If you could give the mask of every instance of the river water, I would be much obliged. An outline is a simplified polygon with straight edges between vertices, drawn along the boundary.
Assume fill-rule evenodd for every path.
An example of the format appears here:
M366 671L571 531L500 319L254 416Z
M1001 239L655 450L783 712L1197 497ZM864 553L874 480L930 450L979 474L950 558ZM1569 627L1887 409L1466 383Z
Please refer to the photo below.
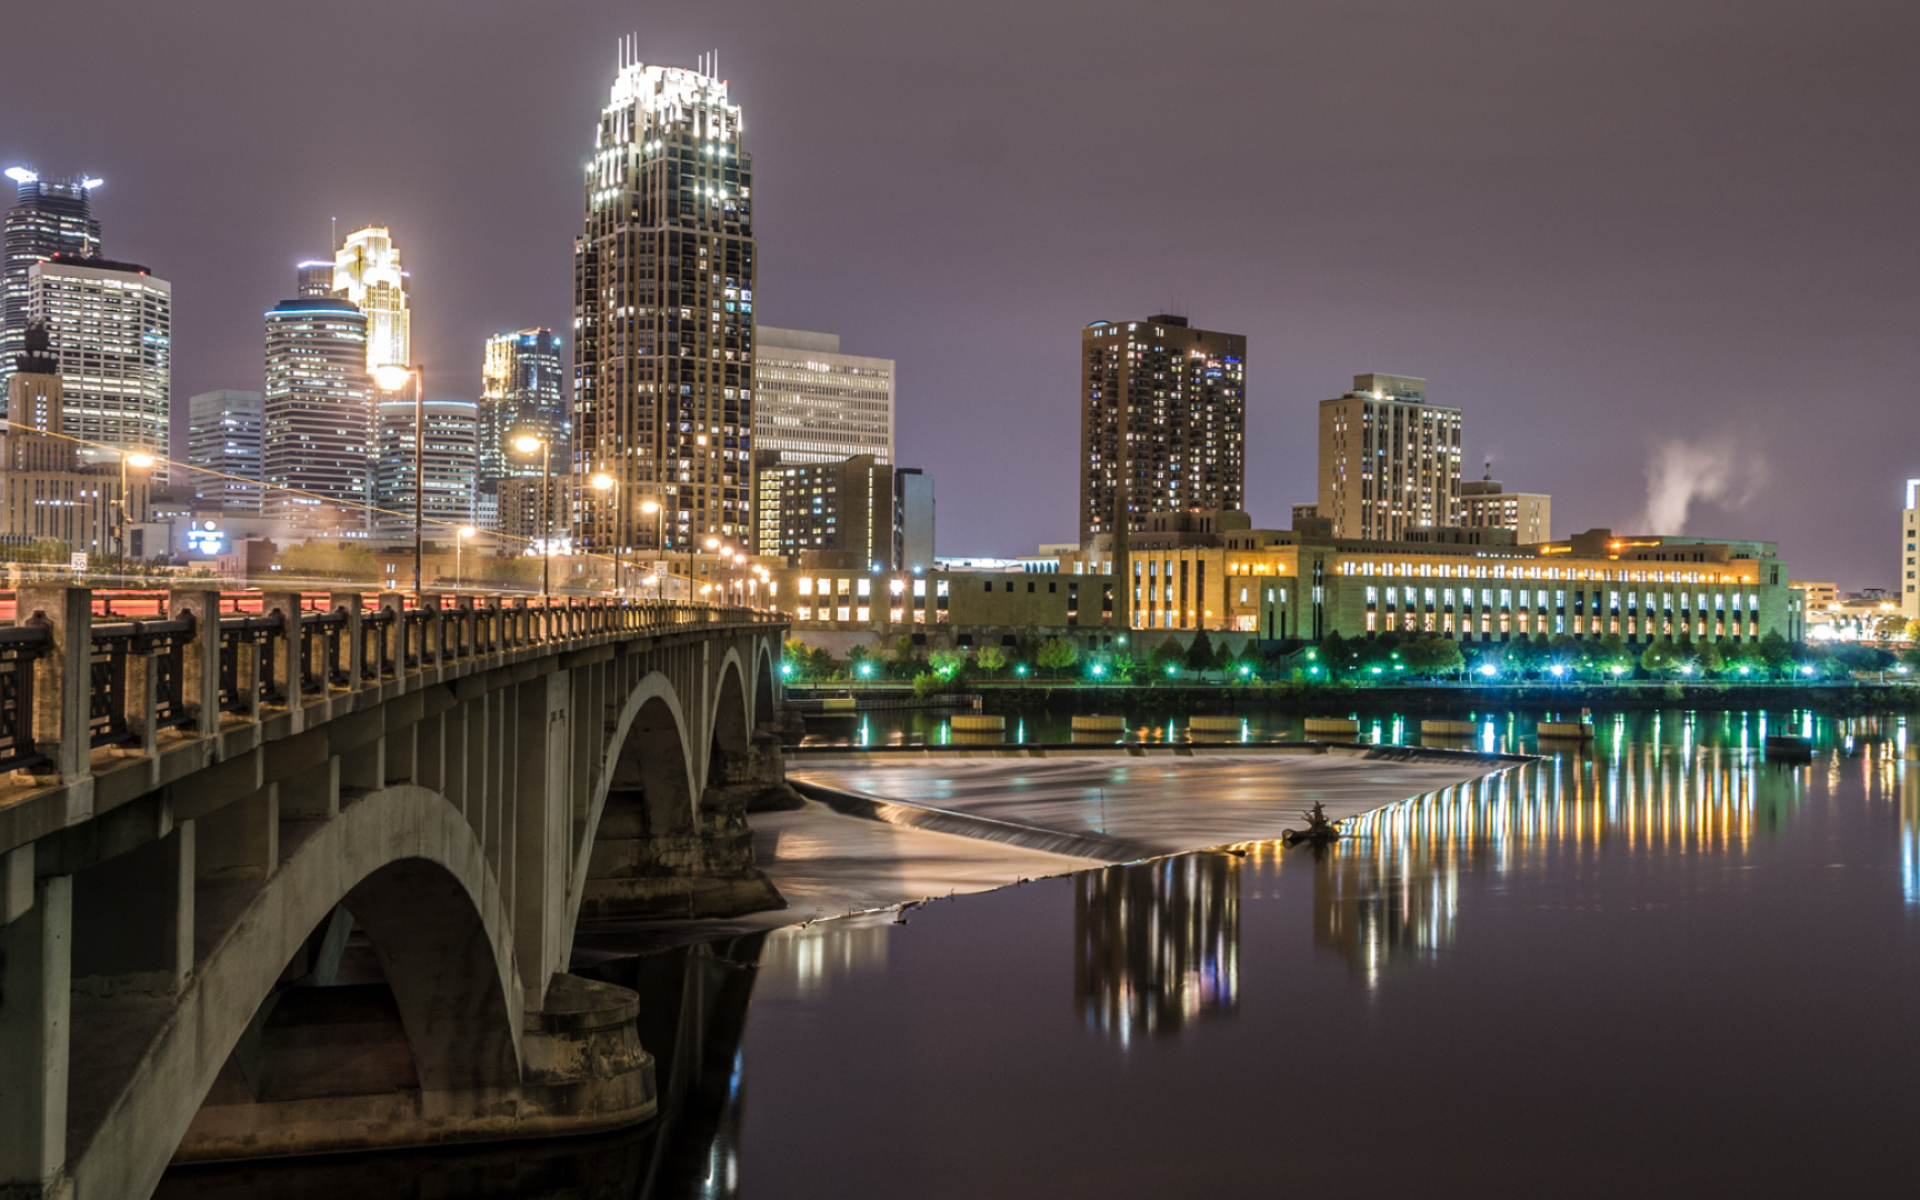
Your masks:
M678 1117L654 1133L595 1142L370 1160L356 1168L278 1168L169 1180L202 1195L453 1195L706 1197L1853 1196L1911 1188L1920 1101L1920 762L1906 762L1906 718L1664 712L1598 716L1594 745L1377 810L1325 855L1261 843L1085 872L857 922L838 920L696 948L671 961L674 995L705 979L700 1048L673 1067ZM1812 737L1812 763L1767 762L1760 748L1767 731ZM1492 722L1500 749L1532 749L1530 718Z
M1902 760L1907 731L1901 718L1830 721L1794 712L1767 722L1816 739L1812 764L1766 764L1757 750L1762 714L1603 715L1594 748L1384 809L1323 858L1266 845L1098 871L915 910L907 923L774 935L763 952L741 1055L738 1137L714 1153L712 1186L752 1197L1849 1195L1911 1185L1920 1097L1920 764Z

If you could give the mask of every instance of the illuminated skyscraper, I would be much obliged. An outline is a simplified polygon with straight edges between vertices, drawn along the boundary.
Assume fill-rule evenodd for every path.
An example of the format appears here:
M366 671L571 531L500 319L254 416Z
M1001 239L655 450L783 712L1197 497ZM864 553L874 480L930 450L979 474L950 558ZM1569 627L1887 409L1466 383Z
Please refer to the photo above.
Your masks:
M419 415L426 429L421 458L427 486L421 504L426 539L431 542L451 542L457 528L474 522L477 458L476 404L468 400L426 400ZM375 498L380 511L374 523L378 532L387 537L411 536L414 493L416 414L413 399L380 399L376 406Z
M264 476L263 445L264 425L262 392L222 390L189 397L188 463L199 470L188 473L196 499L201 506L214 507L236 515L260 515L264 490L259 482Z
M545 327L495 335L486 340L479 414L480 479L485 483L508 477L541 475L540 459L513 451L515 438L527 434L551 441L554 464L571 463L571 426L564 397L560 353L562 341Z
M63 433L109 447L147 451L163 461L154 468L156 482L166 482L164 459L169 445L171 362L171 285L142 266L97 258L75 259L61 256L28 267L29 319L46 321L64 389ZM82 447L82 459L114 458L111 452Z
M15 358L23 351L25 331L29 321L28 272L32 264L48 261L58 254L87 259L101 255L100 223L90 215L90 191L101 183L99 179L44 180L27 167L12 167L4 174L17 185L17 202L4 216L4 272L0 276L0 388L15 369Z
M368 318L366 364L369 371L383 365L410 365L410 312L408 306L407 277L401 265L399 252L387 227L370 226L351 233L336 252L332 279L333 295L354 304ZM312 285L305 264L302 271L302 288Z
M1909 621L1920 620L1920 591L1916 591L1916 545L1920 545L1920 480L1910 479L1906 481L1905 502L1901 523L1902 539L1901 611Z
M345 532L363 532L372 491L373 387L367 368L368 318L349 302L336 298L304 297L283 302L266 314L264 460L268 490L265 505L268 514L312 524L332 525Z
M575 244L574 465L578 473L608 473L617 485L603 493L589 490L580 531L587 546L598 553L654 546L654 519L640 508L650 498L664 501L662 527L669 548L714 536L743 540L752 537L755 244L751 227L751 159L740 151L741 115L724 82L703 71L643 64L624 50L585 173L585 230Z

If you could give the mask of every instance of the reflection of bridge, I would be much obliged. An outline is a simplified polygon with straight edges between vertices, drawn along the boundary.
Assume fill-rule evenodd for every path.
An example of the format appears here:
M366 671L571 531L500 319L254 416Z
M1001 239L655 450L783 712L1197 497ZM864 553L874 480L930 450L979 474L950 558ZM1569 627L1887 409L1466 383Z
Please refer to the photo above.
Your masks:
M754 866L743 813L754 792L779 783L778 745L757 724L772 717L780 624L762 613L685 605L507 604L381 595L371 611L359 594L266 593L256 614L222 614L214 592L117 600L124 612L98 619L84 589L23 588L17 625L0 631L0 1192L85 1197L145 1196L175 1153L189 1160L578 1131L630 1123L654 1111L652 1069L634 1031L633 993L564 974L582 913L724 913L780 902ZM125 606L155 604L151 620L127 620Z

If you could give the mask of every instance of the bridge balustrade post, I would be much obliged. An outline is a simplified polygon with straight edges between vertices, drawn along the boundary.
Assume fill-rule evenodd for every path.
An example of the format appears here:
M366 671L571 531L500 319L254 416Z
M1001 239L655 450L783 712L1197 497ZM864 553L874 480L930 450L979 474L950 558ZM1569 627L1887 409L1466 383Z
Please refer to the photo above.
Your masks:
M344 640L344 662L330 665L343 668L347 676L347 688L350 693L361 690L364 684L366 660L362 598L358 591L334 591L329 594L329 606L335 611L345 611L346 623L342 636Z
M378 607L383 611L391 612L392 617L385 630L386 654L393 667L396 680L404 676L407 670L406 659L408 636L406 628L404 594L399 592L380 592L377 601Z
M32 884L31 906L0 929L0 1194L37 1196L50 1186L65 1164L71 1012L72 876L53 876Z
M218 591L203 589L175 589L169 594L168 611L171 617L189 616L193 623L193 639L186 647L181 659L181 693L183 706L193 728L207 737L218 733L220 721L220 658L222 650Z
M271 659L267 669L282 691L284 705L289 712L298 712L302 705L303 670L305 645L301 623L301 598L299 593L288 591L269 591L262 594L262 616L279 616L281 621L281 636L269 641Z
M136 740L128 746L115 747L115 753L151 756L157 751L158 684L155 652L147 639L134 638L125 646L123 691L121 695L122 719L127 730Z
M59 586L29 586L18 589L16 604L19 621L42 623L49 631L50 647L33 664L33 728L36 750L52 764L43 770L63 784L86 778L90 773L91 649L91 593L88 589Z
M420 664L423 671L430 665L439 666L446 660L445 623L441 597L435 593L421 596L418 609L425 615L421 623L420 646Z

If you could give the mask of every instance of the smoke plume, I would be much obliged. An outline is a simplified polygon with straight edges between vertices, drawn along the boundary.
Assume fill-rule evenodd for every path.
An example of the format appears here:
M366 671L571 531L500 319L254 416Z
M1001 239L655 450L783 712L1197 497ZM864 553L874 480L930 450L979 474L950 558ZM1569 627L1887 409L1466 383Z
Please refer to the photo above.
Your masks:
M1754 450L1737 445L1732 436L1691 441L1669 441L1657 447L1646 470L1648 485L1644 529L1647 533L1677 535L1684 533L1691 508L1696 501L1710 502L1725 508L1738 508L1752 499L1762 485L1766 471L1765 461Z

